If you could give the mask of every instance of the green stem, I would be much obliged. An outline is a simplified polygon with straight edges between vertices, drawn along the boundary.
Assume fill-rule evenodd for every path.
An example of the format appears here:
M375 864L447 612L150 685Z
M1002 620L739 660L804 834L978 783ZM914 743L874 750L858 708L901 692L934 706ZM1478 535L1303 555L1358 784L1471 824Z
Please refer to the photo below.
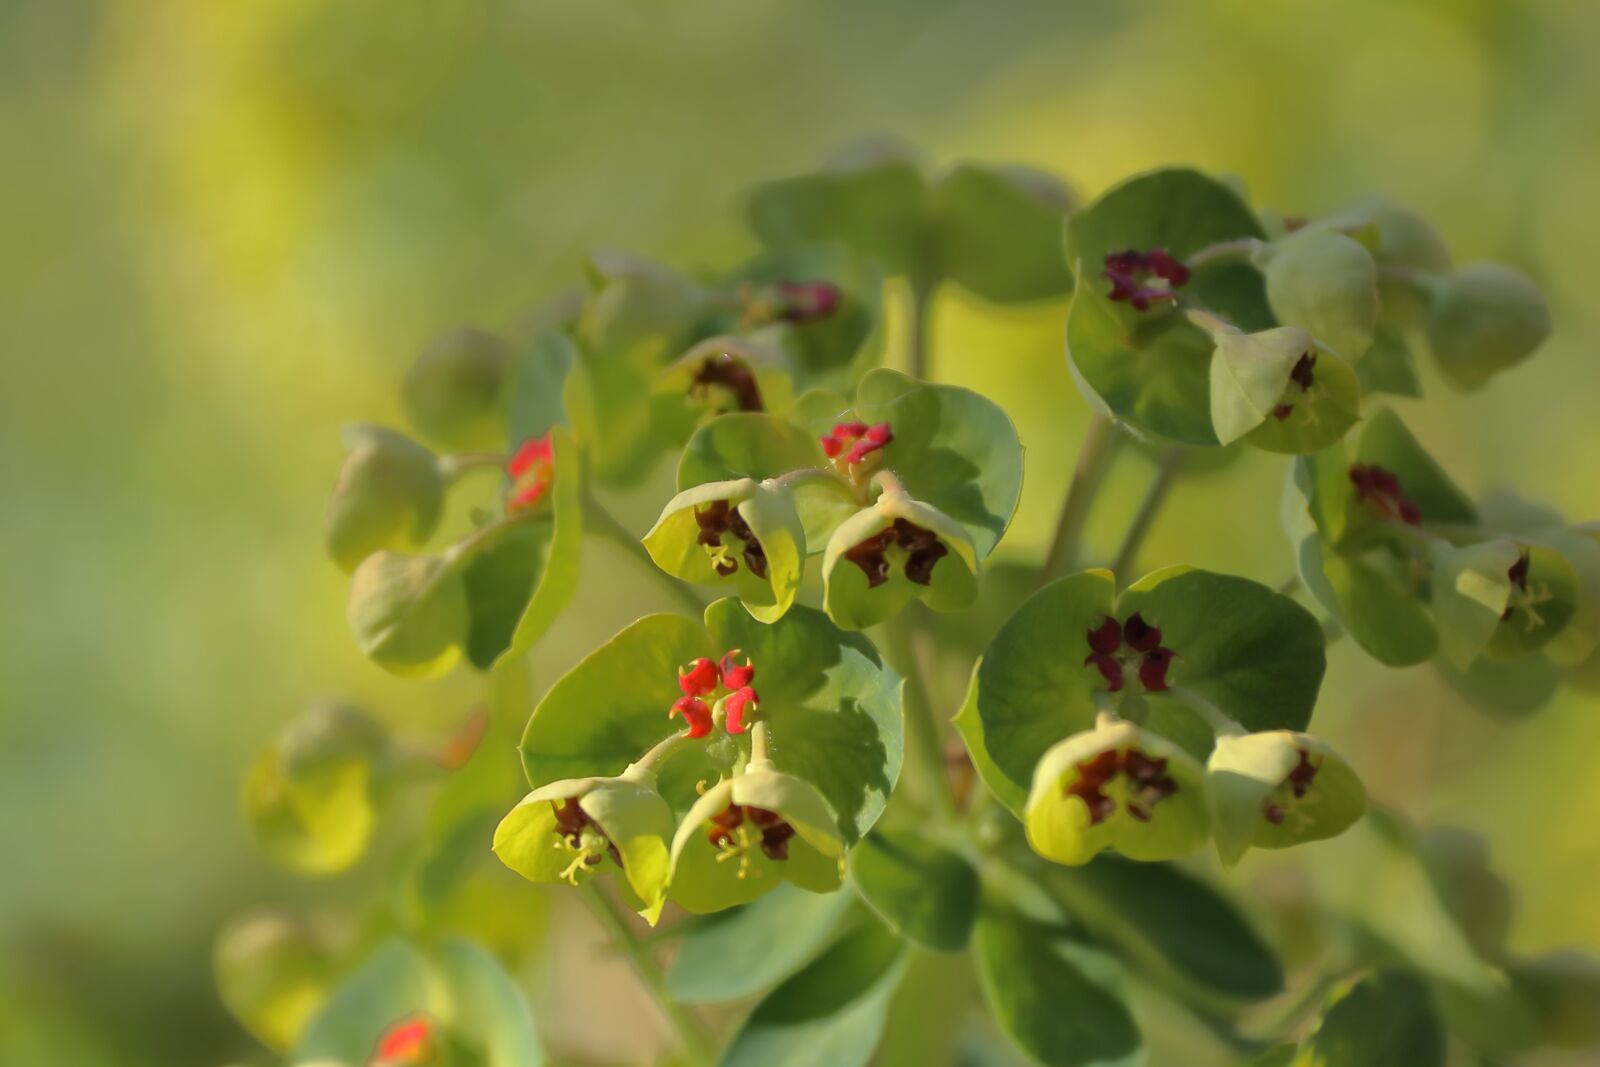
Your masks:
M502 454L482 452L446 455L438 458L437 465L442 476L448 481L454 481L467 472L480 469L502 469L508 461L508 457Z
M910 305L908 369L910 375L919 380L928 380L930 368L929 332L932 298L937 282L924 276L913 275L910 280Z
M715 1057L712 1041L698 1018L689 1010L672 999L666 988L664 973L647 946L638 936L627 913L595 883L591 882L583 895L588 900L595 915L606 929L616 947L628 958L641 983L652 996L661 1012L670 1024L691 1062L702 1067L714 1063Z
M1267 243L1255 238L1241 238L1239 239L1217 242L1202 248L1191 254L1184 262L1191 269L1219 263L1248 262L1255 251Z
M705 604L690 588L658 568L641 543L602 505L590 495L586 495L584 501L585 529L611 542L624 550L655 578L659 584L686 608L697 615L704 611Z
M904 613L885 624L887 646L890 657L904 678L904 716L911 743L912 753L927 784L930 800L942 817L949 818L955 814L955 804L945 760L940 726L933 708L913 642L910 625Z
M1158 470L1138 508L1112 565L1112 572L1121 579L1131 573L1143 543L1170 491L1185 459L1184 449L1175 447L1163 452L1158 462Z
M1096 411L1089 424L1082 442L1073 476L1058 519L1055 532L1039 574L1039 584L1044 584L1075 563L1084 527L1093 503L1108 468L1123 439L1106 416Z

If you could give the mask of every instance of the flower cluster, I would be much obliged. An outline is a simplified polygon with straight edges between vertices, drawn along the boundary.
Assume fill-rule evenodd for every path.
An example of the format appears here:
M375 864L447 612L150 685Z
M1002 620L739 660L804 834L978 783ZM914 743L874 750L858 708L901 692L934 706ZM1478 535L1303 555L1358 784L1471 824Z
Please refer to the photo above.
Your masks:
M930 585L934 565L950 551L934 531L917 525L903 518L897 518L887 528L857 544L843 554L844 558L861 569L867 577L870 589L888 582L890 571L890 557L886 553L897 550L903 560L903 571L908 580L923 586Z
M1153 248L1145 252L1130 250L1105 255L1101 277L1111 280L1112 288L1109 297L1112 301L1127 302L1138 311L1146 311L1155 301L1177 301L1176 289L1186 284L1190 277L1189 268L1162 248Z
M755 666L749 659L739 662L740 649L733 649L723 655L719 664L706 657L699 658L679 669L678 682L683 694L672 706L668 716L682 715L688 725L688 737L696 739L707 737L713 730L715 705L723 711L724 727L729 734L742 734L747 728L746 715L759 709L760 697L751 684L755 675ZM721 689L726 695L708 704L706 697L713 697Z
M830 432L819 439L825 455L844 473L860 467L874 457L894 439L889 422L882 422L871 426L859 421L837 423Z

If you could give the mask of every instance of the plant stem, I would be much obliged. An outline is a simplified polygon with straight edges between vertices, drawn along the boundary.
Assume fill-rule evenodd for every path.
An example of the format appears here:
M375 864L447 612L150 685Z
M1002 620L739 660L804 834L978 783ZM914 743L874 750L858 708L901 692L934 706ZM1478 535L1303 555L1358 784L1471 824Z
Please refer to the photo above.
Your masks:
M1055 533L1039 573L1039 584L1044 584L1075 563L1081 537L1094 499L1122 439L1106 416L1096 411L1089 424L1082 442L1073 476L1057 522Z
M936 285L935 281L924 276L914 275L909 279L910 297L908 373L917 380L928 380L930 367L929 332L932 298Z
M1157 472L1138 508L1112 565L1112 572L1121 579L1130 573L1135 564L1144 540L1168 495L1185 459L1184 449L1174 447L1163 452L1158 462Z
M1206 246L1191 254L1185 261L1186 265L1192 269L1217 263L1238 262L1248 261L1257 248L1265 243L1258 239L1249 237L1217 242Z
M586 494L584 501L585 526L587 531L594 533L620 547L640 563L641 567L655 577L659 584L685 607L697 615L704 611L705 604L689 587L658 568L641 543L602 505L591 495Z
M904 613L885 624L887 647L891 658L904 679L904 717L910 738L913 758L917 760L921 775L926 781L931 801L942 817L949 818L955 814L955 805L945 761L940 726L933 707L913 642L910 625Z
M441 456L437 462L440 473L449 481L454 481L464 474L472 470L495 468L502 469L508 461L508 457L498 453L482 452L478 453L464 453Z
M663 1015L671 1025L680 1043L692 1062L703 1067L712 1063L715 1057L711 1039L696 1016L688 1009L672 1000L666 989L664 975L648 946L643 943L635 931L630 917L592 880L584 894L597 918L606 929L614 944L629 960L642 984L651 995Z

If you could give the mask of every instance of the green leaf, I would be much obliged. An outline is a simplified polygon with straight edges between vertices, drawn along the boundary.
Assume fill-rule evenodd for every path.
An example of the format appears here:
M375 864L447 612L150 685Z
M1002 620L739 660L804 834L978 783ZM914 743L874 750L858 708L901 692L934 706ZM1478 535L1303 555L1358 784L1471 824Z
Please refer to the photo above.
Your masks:
M763 626L729 598L708 606L705 618L715 652L738 648L758 666L754 683L761 696L760 718L770 726L771 758L777 768L806 780L819 789L837 817L845 842L854 843L876 823L900 774L903 748L901 679L885 665L872 644L860 635L841 631L820 612L796 606L777 624Z
M1368 977L1338 996L1292 1062L1292 1067L1444 1067L1446 1060L1446 1039L1427 988L1420 979L1401 971L1387 971Z
M1255 217L1231 188L1191 169L1165 169L1139 175L1118 185L1069 219L1066 231L1067 259L1078 279L1067 327L1068 355L1079 379L1112 414L1137 432L1191 445L1217 444L1211 424L1208 373L1211 344L1204 333L1173 309L1156 306L1145 312L1108 300L1106 284L1099 276L1107 254L1163 248L1181 261L1211 243L1266 236ZM1263 282L1255 269L1243 263L1216 263L1196 269L1181 293L1248 332L1276 325L1267 306Z
M1084 636L1113 610L1115 582L1108 570L1086 571L1051 583L1026 601L999 631L975 669L975 681L961 720L977 767L992 767L999 780L990 783L991 789L1018 814L1032 784L1034 768L1047 749L1060 740L1094 726L1096 710L1092 695L1096 686L1093 668L1084 666L1082 656L1061 653L1063 648L1087 647ZM972 736L981 736L982 749L971 747Z
M1230 444L1270 419L1291 385L1291 373L1304 355L1314 350L1313 339L1302 328L1282 327L1251 334L1198 313L1191 313L1191 320L1207 329L1216 345L1210 364L1210 396L1212 425L1219 444Z
M1123 619L1136 612L1161 631L1161 644L1177 653L1167 675L1167 683L1178 696L1193 695L1207 701L1249 730L1303 729L1309 721L1326 667L1324 636L1316 618L1291 599L1246 578L1201 571L1175 568L1150 574L1129 588L1118 601L1117 610Z
M1300 576L1314 596L1334 615L1359 645L1382 664L1398 667L1422 663L1432 657L1439 644L1432 620L1419 599L1388 572L1362 558L1340 556L1313 537L1302 541L1298 555Z
M933 184L929 200L932 252L937 276L950 279L988 300L1004 303L1039 300L1070 292L1073 279L1062 254L1061 232L1065 216L1075 207L1072 195L1053 175L1027 167L968 163L954 165Z
M302 1026L323 1000L333 980L334 965L328 939L309 924L278 913L258 913L230 922L218 936L213 956L213 969L220 997L230 1013L259 1041L278 1052L289 1048Z
M1366 790L1356 773L1329 745L1306 734L1289 731L1272 731L1219 738L1208 764L1208 783L1216 817L1215 836L1222 863L1232 867L1249 847L1277 849L1338 836L1358 820L1366 809Z
M1573 1049L1590 1048L1600 1041L1600 963L1592 954L1574 949L1567 949L1533 959L1512 961L1508 966L1514 987L1533 1005L1541 1023L1543 1040L1558 1046Z
M1505 956L1513 909L1512 891L1505 881L1490 868L1487 842L1477 834L1451 827L1430 827L1418 834L1414 842L1418 856L1440 901L1479 955L1486 959L1497 960Z
M751 1013L720 1060L721 1067L865 1067L884 1030L889 1003L903 971L904 943L877 923L870 921L843 935L820 957L772 991Z
M441 989L438 1013L455 1030L485 1052L485 1067L540 1067L545 1061L526 995L496 958L476 945L461 939L448 939L431 953L432 972Z
M982 915L975 928L974 949L983 994L996 1021L1018 1048L1036 1062L1051 1067L1128 1067L1142 1061L1142 1041L1125 1003L1105 987L1115 964L1094 950L1068 943L1055 931L1010 914Z
M1459 695L1476 706L1495 712L1520 716L1532 714L1548 704L1567 678L1567 672L1544 657L1534 656L1502 661L1480 658L1464 671L1455 668L1442 659L1434 661L1439 672Z
M1480 262L1468 265L1436 282L1426 323L1427 338L1442 371L1459 389L1477 389L1497 373L1527 359L1548 338L1552 327L1549 309L1539 288L1522 273L1499 263Z
M510 347L503 339L482 330L467 328L453 331L434 340L409 368L401 385L401 399L408 418L424 438L444 450L461 451L498 447L504 437L503 390L511 357Z
M828 281L839 289L839 301L831 314L807 321L771 323L758 331L761 336L779 345L793 361L798 389L828 384L847 385L861 365L877 356L881 340L883 276L876 266L837 247L816 246L788 248L763 254L739 268L729 279L730 285L754 287L756 300L761 299L761 286L782 283ZM725 328L738 329L742 323L730 321Z
M392 1024L428 1005L429 977L425 958L413 946L396 938L383 941L354 972L345 978L305 1026L295 1044L293 1061L328 1059L355 1064L366 1062L381 1034Z
M556 474L551 494L552 508L549 535L531 594L520 610L506 646L494 663L528 652L572 601L577 588L583 527L581 465L575 444L563 428L550 429Z
M1035 874L1043 886L1099 941L1115 949L1142 970L1196 1000L1254 1001L1272 997L1283 990L1284 978L1281 966L1271 950L1232 904L1211 887L1172 864L1137 863L1105 854L1081 867L1041 867Z
M1022 448L1013 423L998 405L977 393L955 386L926 384L884 367L870 372L858 386L856 416L868 424L889 421L895 438L881 451L883 467L896 472L910 495L935 507L967 527L980 559L988 556L1007 528L1020 498L1023 467Z
M926 184L918 165L905 147L893 141L869 141L850 146L833 157L816 173L764 183L754 188L747 203L747 218L758 239L774 248L838 244L867 259L877 261L889 274L911 274L923 269Z
M543 436L554 427L567 425L567 416L561 404L566 381L578 356L577 349L570 337L561 333L540 333L511 359L506 390L506 446L513 451L525 441Z
M1388 322L1380 320L1376 328L1372 345L1357 365L1361 390L1366 393L1385 392L1395 395L1415 398L1422 396L1422 386L1416 374L1412 353L1404 335Z
M716 1003L751 996L788 977L813 958L838 925L852 900L849 893L815 894L784 884L748 905L693 921L681 942L666 977L668 994L676 1001L689 1004Z
M852 853L850 868L852 879L861 896L896 933L924 947L951 952L965 948L977 915L980 888L977 872L961 855L910 829L874 830Z
M1433 568L1431 603L1443 653L1457 668L1466 669L1484 651L1500 626L1502 614L1508 606L1512 590L1509 572L1522 555L1517 546L1507 539L1457 547L1444 542L1436 542L1431 551Z
M1271 1048L1249 1061L1246 1067L1293 1067L1295 1057L1298 1052L1298 1046L1291 1044L1281 1044Z
M363 653L389 672L408 677L431 677L445 674L458 660L470 619L466 590L458 572L443 558L408 556L382 550L366 558L352 575L347 606L347 619Z
M1358 462L1379 464L1397 476L1407 497L1418 505L1424 524L1477 524L1476 507L1420 444L1391 409L1383 409L1368 417L1358 442L1355 457Z
M1267 297L1276 318L1283 323L1305 329L1341 357L1354 363L1372 346L1379 310L1376 264L1371 253L1357 241L1344 234L1324 229L1304 228L1272 244L1256 256L1265 276Z
M401 433L378 426L359 424L346 427L343 434L348 453L329 501L325 524L325 537L328 553L347 572L373 553L383 549L414 550L423 547L439 525L446 483L434 454Z

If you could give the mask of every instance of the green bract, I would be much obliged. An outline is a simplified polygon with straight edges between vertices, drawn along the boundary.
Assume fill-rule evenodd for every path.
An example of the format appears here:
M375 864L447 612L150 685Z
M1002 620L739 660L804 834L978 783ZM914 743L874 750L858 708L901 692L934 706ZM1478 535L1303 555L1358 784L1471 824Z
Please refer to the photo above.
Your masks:
M858 630L883 622L899 613L912 599L921 599L937 611L958 611L970 605L978 593L978 556L965 528L935 508L899 492L885 491L875 504L840 524L828 541L823 563L824 607L829 617L843 629Z
M312 925L278 913L258 913L231 922L218 937L213 956L214 974L223 1003L238 1021L264 1044L276 1050L285 1050L324 997L336 974L327 935Z
M437 527L442 510L445 482L436 455L398 432L377 426L363 424L346 427L343 438L349 451L330 499L324 528L328 552L339 565L349 571L370 555L382 549L413 550L423 547Z
M754 685L760 695L759 721L768 727L773 765L817 787L838 819L838 830L846 842L856 841L878 818L899 774L902 748L900 682L862 637L842 632L817 611L796 606L774 625L759 624L731 597L708 607L704 624L675 615L650 615L629 626L559 679L534 709L520 747L529 782L536 787L558 779L614 775L683 725L668 712L682 694L677 681L680 667L700 657L718 658L731 649L756 666ZM696 801L696 784L730 773L738 755L730 739L718 732L701 745L687 745L661 762L658 772L659 787L675 811L684 811Z
M1173 567L1148 575L1117 598L1114 578L1108 571L1088 571L1062 579L1037 592L1004 624L975 667L973 687L956 722L987 785L1014 810L1019 810L1043 753L1067 737L1093 729L1099 709L1121 705L1125 714L1204 758L1211 745L1212 719L1231 719L1252 730L1301 729L1308 723L1325 667L1324 640L1316 618L1289 599L1247 579ZM1118 638L1109 658L1117 663L1118 688L1096 662L1090 635L1112 622L1123 632L1134 616L1159 631L1158 643L1144 651ZM1152 668L1149 680L1165 687L1153 690L1143 676L1146 657L1154 655L1165 665L1162 673Z
M1305 329L1343 359L1354 362L1365 354L1373 342L1379 311L1376 264L1371 253L1361 243L1347 235L1327 229L1304 228L1258 250L1254 259L1264 274L1268 301L1278 322Z
M1249 847L1277 849L1337 836L1350 827L1365 811L1366 793L1358 776L1332 748L1307 734L1287 730L1219 737L1207 765L1207 780L1214 807L1216 844L1224 864L1234 865Z
M923 946L944 951L958 951L966 945L978 913L980 888L978 873L962 855L928 837L908 829L876 830L851 853L850 874L856 889L879 916L900 935Z
M504 340L478 329L461 329L437 338L409 368L402 385L402 399L408 419L425 439L444 449L459 451L497 447L504 438L503 390L510 358L510 347Z
M1028 841L1039 854L1056 862L1074 865L1086 863L1102 850L1114 849L1135 860L1159 861L1187 854L1203 846L1210 835L1210 813L1206 797L1204 768L1190 755L1176 745L1129 722L1105 718L1092 730L1076 734L1049 748L1038 763L1023 814Z
M1476 389L1497 373L1527 358L1545 341L1551 330L1550 312L1539 289L1521 273L1498 263L1473 263L1435 282L1426 323L1427 337L1442 370L1459 388Z
M752 760L744 771L709 788L688 811L673 837L671 852L671 898L693 913L712 912L754 900L784 881L813 892L832 892L842 881L844 840L823 796L805 780L779 771L767 760Z
M716 415L733 412L783 411L793 400L792 374L786 353L775 344L758 339L723 336L711 337L693 346L658 375L654 383L654 423L665 439L676 445L686 441L699 423Z
M1077 376L1096 402L1135 432L1192 445L1218 444L1211 422L1208 369L1212 343L1204 332L1163 301L1143 311L1110 300L1100 274L1109 255L1162 249L1181 262L1208 245L1265 238L1258 220L1230 187L1191 169L1152 171L1119 184L1069 219L1066 232L1067 257L1078 280L1067 324L1068 355ZM1198 306L1249 332L1275 326L1259 273L1247 263L1218 261L1193 268L1189 280L1179 289L1182 306Z
M753 329L763 343L774 345L786 353L800 388L847 383L880 355L883 277L875 265L836 246L791 247L764 254L738 268L727 280L742 304L737 317L730 316L724 328L732 332ZM807 314L792 307L794 287L820 284L832 285L835 304L824 313Z
M668 841L674 830L672 811L655 788L651 772L630 769L617 778L584 778L552 782L529 793L502 821L494 833L494 851L504 864L531 881L579 883L582 878L620 867L637 909L653 926L665 901L669 870Z
M955 282L989 300L1008 303L1059 296L1072 290L1072 277L1062 254L1060 235L1062 220L1075 205L1074 197L1054 175L1028 167L960 163L941 175L932 187L929 202L932 256L937 265L936 275Z
M685 581L733 586L750 613L765 622L774 622L788 612L799 586L807 550L806 534L789 491L774 482L743 479L701 485L679 493L668 503L653 528L642 539L650 556L661 569Z

